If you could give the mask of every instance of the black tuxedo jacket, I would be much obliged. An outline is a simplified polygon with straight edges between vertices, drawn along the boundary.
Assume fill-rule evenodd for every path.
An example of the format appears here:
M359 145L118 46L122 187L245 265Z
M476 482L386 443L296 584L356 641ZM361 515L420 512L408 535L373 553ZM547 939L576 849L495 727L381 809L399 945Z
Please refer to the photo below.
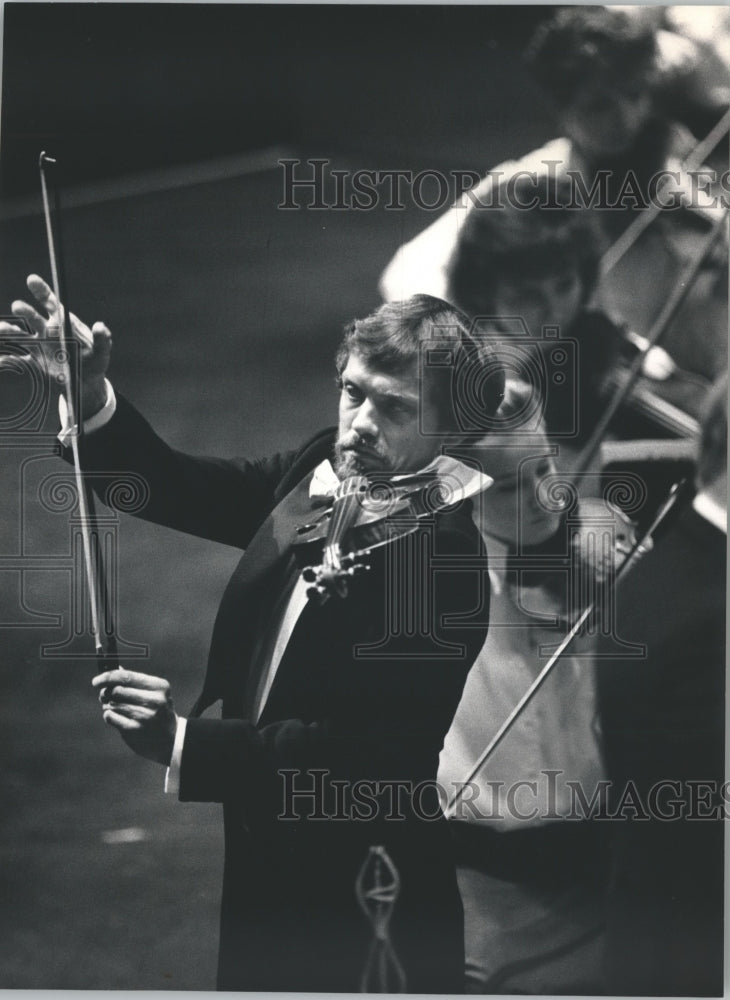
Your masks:
M412 992L452 992L460 990L463 970L461 913L445 823L439 814L435 780L440 749L459 700L466 675L487 634L489 588L484 553L467 505L429 517L417 532L377 551L370 571L353 580L350 597L305 607L288 642L261 718L255 722L250 711L263 664L256 661L257 640L267 632L276 600L298 572L294 555L298 527L312 519L314 503L309 496L309 474L332 450L333 432L324 432L299 450L254 463L195 458L169 448L123 397L109 425L83 442L83 460L88 470L141 473L149 487L149 502L140 515L161 524L247 549L224 595L216 621L205 684L188 724L182 760L180 798L186 800L223 802L226 837L219 985L228 989L357 991L372 932L356 904L354 884L370 845L384 844L399 870L402 886L390 929ZM220 699L223 718L200 718L201 712Z

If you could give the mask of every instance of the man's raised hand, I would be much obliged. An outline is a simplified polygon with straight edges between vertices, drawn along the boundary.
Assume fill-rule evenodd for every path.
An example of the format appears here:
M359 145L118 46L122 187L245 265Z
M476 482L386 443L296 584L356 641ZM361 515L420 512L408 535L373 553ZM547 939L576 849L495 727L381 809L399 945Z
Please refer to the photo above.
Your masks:
M58 356L61 315L53 290L40 276L32 274L27 278L27 286L41 310L22 300L14 300L11 307L13 314L24 321L22 326L0 320L0 337L11 342L14 335L27 341L29 329L33 339L37 341L43 361L44 372L54 384L59 384L60 378L64 373L64 367ZM78 344L81 356L80 419L87 420L102 408L106 400L106 389L104 381L109 365L112 341L110 330L101 322L95 323L91 329L71 312L70 317L70 332ZM0 365L12 363L17 354L3 354L0 341ZM27 354L24 361L39 360L32 354Z
M120 731L123 739L134 752L146 758L165 765L170 763L177 725L177 717L173 709L169 683L163 678L118 668L93 677L92 685L100 690L99 696L104 721Z

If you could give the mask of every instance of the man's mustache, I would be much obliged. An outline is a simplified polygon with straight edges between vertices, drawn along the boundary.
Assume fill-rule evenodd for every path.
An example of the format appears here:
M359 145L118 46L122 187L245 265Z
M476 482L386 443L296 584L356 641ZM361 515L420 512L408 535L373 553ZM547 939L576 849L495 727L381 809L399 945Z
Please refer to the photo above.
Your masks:
M369 445L358 435L350 435L340 439L337 443L337 448L341 451L348 451L374 458L384 458L379 450Z

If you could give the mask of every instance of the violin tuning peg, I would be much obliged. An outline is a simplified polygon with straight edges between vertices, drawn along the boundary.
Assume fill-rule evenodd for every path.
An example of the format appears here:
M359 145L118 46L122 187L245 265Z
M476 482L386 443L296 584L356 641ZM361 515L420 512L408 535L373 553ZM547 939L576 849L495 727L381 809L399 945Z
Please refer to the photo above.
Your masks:
M326 602L329 596L327 589L318 585L317 586L313 586L307 589L306 594L309 600L321 606Z
M316 583L316 574L313 567L306 567L302 572L301 576L304 581L308 583Z

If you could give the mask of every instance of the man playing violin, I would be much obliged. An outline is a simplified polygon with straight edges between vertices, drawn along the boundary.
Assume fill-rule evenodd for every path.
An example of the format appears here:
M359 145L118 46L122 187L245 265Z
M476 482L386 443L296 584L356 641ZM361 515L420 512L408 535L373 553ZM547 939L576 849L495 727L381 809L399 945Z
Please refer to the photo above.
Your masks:
M472 496L489 484L489 478L448 455L447 446L464 438L454 374L470 365L486 421L501 401L505 375L489 349L471 340L464 315L439 299L419 295L348 324L337 357L340 391L339 424L297 449L255 462L192 457L170 448L106 379L112 336L101 322L90 329L74 317L70 327L81 345L80 453L88 475L135 471L150 487L145 519L247 550L226 589L216 621L205 682L189 719L176 715L167 679L115 668L95 677L105 723L117 729L134 752L167 767L166 789L183 800L223 803L226 846L218 985L225 990L346 991L403 987L412 992L461 992L463 972L463 931L461 906L435 781L439 752L488 626L489 580L484 549L470 517ZM368 571L346 576L347 597L309 594L297 563L313 524L340 524L342 483L376 484L381 508L389 490L419 494L419 514L401 531L385 506L386 540L367 556ZM398 894L389 926L379 923L375 945L390 941L379 979L362 978L374 933L357 904L356 884L371 846L383 847L396 871ZM45 282L33 275L27 283L40 308L18 301L12 307L54 354L48 328L59 319L55 299ZM383 870L375 872L375 910L383 906ZM203 711L221 700L222 718L202 718ZM347 551L347 531L336 542ZM65 426L62 443L76 430Z

